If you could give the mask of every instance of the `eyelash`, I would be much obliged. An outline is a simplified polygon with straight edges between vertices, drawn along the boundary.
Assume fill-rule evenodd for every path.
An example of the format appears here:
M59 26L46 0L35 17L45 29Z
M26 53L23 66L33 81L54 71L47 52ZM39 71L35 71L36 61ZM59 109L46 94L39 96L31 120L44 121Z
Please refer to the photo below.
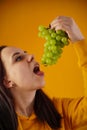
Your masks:
M22 60L24 57L23 56L19 56L17 57L16 57L15 61L17 62Z

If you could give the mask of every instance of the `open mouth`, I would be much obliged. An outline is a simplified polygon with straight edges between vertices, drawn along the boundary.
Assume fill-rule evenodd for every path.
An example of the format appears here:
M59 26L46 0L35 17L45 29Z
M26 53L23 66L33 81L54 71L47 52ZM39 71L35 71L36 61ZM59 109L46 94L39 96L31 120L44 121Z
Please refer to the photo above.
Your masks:
M43 76L44 74L41 70L40 72L40 67L38 63L36 63L33 70L34 73L39 76Z
M33 70L33 71L36 75L40 70L39 66L35 66Z

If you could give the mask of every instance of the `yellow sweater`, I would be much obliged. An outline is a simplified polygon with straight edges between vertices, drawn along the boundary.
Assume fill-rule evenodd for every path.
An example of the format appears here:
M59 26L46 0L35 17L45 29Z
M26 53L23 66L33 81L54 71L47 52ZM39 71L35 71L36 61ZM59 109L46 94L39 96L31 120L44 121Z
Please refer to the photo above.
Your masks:
M59 129L57 130L87 130L87 96L86 98L87 94L87 44L85 40L74 44L73 45L76 51L78 57L79 63L78 61L79 65L83 68L82 69L84 80L85 92L85 96L80 98L70 99L72 98L53 98L53 101L59 113L63 116L62 123L62 127ZM33 113L30 117L22 116L23 115L18 115L18 124L19 122L18 130L52 130L47 124L43 124L39 122L38 121L36 115Z

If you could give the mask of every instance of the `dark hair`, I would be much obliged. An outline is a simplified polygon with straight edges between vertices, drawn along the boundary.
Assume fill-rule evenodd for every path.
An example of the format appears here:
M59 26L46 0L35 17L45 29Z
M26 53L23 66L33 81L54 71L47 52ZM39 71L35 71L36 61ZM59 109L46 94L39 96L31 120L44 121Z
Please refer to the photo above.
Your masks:
M1 58L0 59L0 129L3 130L17 130L18 126L17 114L16 113L14 107L14 101L12 95L9 90L9 89L6 88L3 84L3 78L5 74L5 69L2 63ZM61 118L62 118L60 114L59 114L50 98L40 89L36 91L35 99L34 108L35 113L39 121L41 121L43 123L47 122L47 123L52 129L56 129L61 127ZM6 47L8 46L1 46L0 48L0 52Z
M37 116L39 120L45 123L46 122L47 122L49 126L53 129L56 129L61 127L61 121L62 117L61 116L56 109L53 102L52 101L40 88L38 91L37 89L35 100L34 109Z
M17 130L18 123L17 118L16 111L15 113L14 107L13 98L9 90L9 89L6 88L3 83L3 78L5 74L5 69L2 63L1 58L0 59L0 129L3 130ZM2 49L6 48L8 46L2 46L1 45L0 50L1 53Z

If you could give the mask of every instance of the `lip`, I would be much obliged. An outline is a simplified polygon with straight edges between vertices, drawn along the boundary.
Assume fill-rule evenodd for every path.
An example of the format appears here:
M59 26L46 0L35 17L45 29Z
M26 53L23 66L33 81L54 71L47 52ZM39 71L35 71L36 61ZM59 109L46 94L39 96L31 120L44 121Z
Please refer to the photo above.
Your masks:
M34 65L34 67L38 66L40 69L40 66L38 62L37 61Z

